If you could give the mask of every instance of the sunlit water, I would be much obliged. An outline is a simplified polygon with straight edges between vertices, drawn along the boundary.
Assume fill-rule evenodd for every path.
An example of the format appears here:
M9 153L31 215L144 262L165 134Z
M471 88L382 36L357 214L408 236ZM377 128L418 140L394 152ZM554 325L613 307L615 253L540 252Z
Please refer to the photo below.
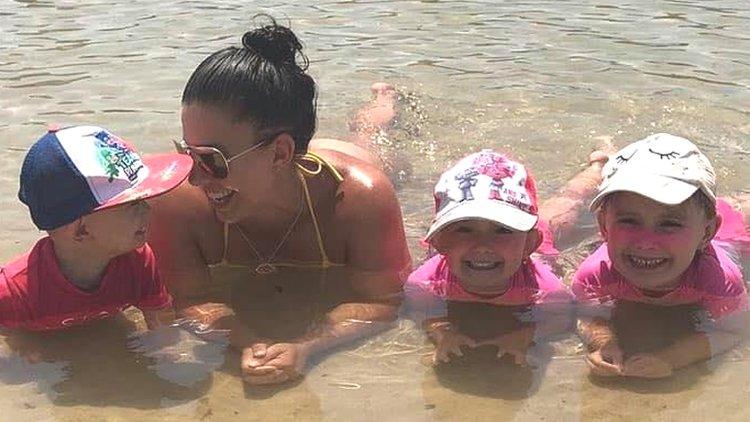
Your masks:
M721 193L747 191L750 184L750 4L746 0L616 1L373 1L307 2L151 1L0 1L0 260L6 261L29 248L39 235L16 197L18 171L26 148L42 133L48 122L101 124L137 144L145 152L167 151L170 139L180 137L179 100L186 79L200 60L212 51L237 42L255 13L266 12L291 22L306 47L319 88L319 135L346 138L348 118L369 98L368 85L384 79L402 90L401 114L387 147L412 166L399 191L415 263L425 255L418 242L430 222L432 182L451 160L485 147L509 151L533 169L545 198L575 173L601 136L611 136L619 146L659 130L693 138L708 153L718 171ZM320 360L303 381L283 389L245 387L238 376L237 355L220 342L207 343L184 329L170 333L180 341L164 350L155 338L132 339L139 317L122 318L42 339L31 335L16 341L44 344L46 360L33 364L7 350L0 354L0 419L31 420L339 419L376 420L464 419L489 416L515 420L696 419L746 420L749 367L743 350L732 352L722 361L688 368L665 382L603 382L588 378L576 339L570 336L532 351L539 363L534 370L520 370L510 365L467 371L465 376L437 372L423 363L430 348L410 321L400 320L396 328ZM302 290L286 289L277 303L301 305L277 310L283 322L314 320L329 306L326 286L336 285L335 276ZM565 271L588 246L585 241L565 252L561 264ZM223 274L221 286L243 286L244 274ZM591 236L590 219L583 218L584 235Z

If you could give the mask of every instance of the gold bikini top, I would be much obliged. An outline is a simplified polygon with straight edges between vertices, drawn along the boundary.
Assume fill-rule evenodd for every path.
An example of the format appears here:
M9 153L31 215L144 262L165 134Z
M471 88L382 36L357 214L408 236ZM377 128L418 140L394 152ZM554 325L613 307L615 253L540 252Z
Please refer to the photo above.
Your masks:
M306 181L306 177L318 176L324 169L328 170L337 183L342 183L343 177L339 171L318 154L312 152L308 152L299 156L295 160L296 172L301 182L308 210L312 219L318 246L321 258L320 262L314 261L313 262L292 260L285 262L279 262L275 261L271 264L276 267L309 268L319 268L326 269L332 267L337 267L344 266L344 264L331 262L328 256L324 246L320 228ZM246 265L236 264L232 264L227 261L229 242L229 235L232 224L224 223L224 244L223 248L222 259L219 263L213 264L208 264L210 268L221 266L250 268ZM305 166L303 163L312 163L315 167L311 169Z

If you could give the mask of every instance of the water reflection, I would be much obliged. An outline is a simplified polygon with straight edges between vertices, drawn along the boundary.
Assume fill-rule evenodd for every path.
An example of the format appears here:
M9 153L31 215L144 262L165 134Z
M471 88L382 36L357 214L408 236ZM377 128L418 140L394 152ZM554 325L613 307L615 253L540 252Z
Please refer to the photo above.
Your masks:
M56 406L75 406L84 405L96 407L114 406L144 409L159 409L162 405L162 398L177 400L190 400L203 396L212 383L210 372L201 380L193 383L190 388L160 378L159 374L150 368L154 365L151 358L129 351L126 345L130 336L141 330L135 321L121 315L105 320L96 322L85 326L50 332L14 332L6 334L5 341L10 351L26 360L39 363L31 364L33 368L55 369L51 372L39 378L41 385L49 384L50 388L41 389ZM6 366L2 377L12 376L13 366ZM58 375L63 368L65 376ZM160 365L156 357L156 369Z
M410 179L402 185L400 195L414 257L430 220L432 181L450 160L485 147L507 150L528 163L540 181L540 194L550 193L568 177L599 134L611 134L619 144L658 130L699 138L714 161L725 191L747 189L750 178L746 165L750 127L747 122L750 61L747 30L750 12L745 0L675 1L467 2L452 1L388 2L325 1L301 8L298 2L208 2L197 20L193 2L90 2L21 0L2 4L0 34L0 135L6 148L0 151L0 253L4 262L27 249L38 235L15 197L22 152L49 122L88 123L105 120L148 152L168 150L169 139L179 136L179 96L190 70L208 53L231 43L248 25L247 17L261 10L289 17L313 59L311 68L320 85L320 134L326 136L345 134L346 121L373 81L386 78L418 94L419 131L404 130L395 144L409 160ZM729 354L720 365L702 364L683 369L667 380L591 379L575 336L556 343L544 377L530 387L524 371L501 359L495 375L475 379L478 388L443 385L435 369L420 364L420 355L430 351L416 326L400 320L397 328L338 351L313 366L304 381L264 396L241 382L238 353L228 350L224 365L190 389L161 378L152 367L158 360L126 350L129 328L114 337L104 329L83 328L68 340L61 334L48 344L60 360L32 364L11 353L0 367L3 381L0 408L4 418L21 420L136 419L158 420L267 418L280 419L413 419L515 416L518 420L550 420L747 418L744 393L750 371L745 347ZM499 398L473 393L494 390L482 382L502 376L505 369L522 387ZM561 276L592 250L583 241L561 257ZM267 321L276 308L259 306L244 313L271 332L275 323ZM299 326L276 325L288 337L305 330L291 309L275 316ZM53 407L52 403L64 391L79 406ZM321 314L298 296L299 314ZM237 295L257 293L242 288L247 275L237 275ZM287 284L282 294L314 290ZM318 281L317 276L298 276L298 281ZM504 391L507 386L501 377L494 382ZM215 277L217 291L227 278ZM91 381L96 388L83 388L82 380ZM100 388L106 400L97 405Z
M228 333L217 330L208 330L184 320L171 325L145 332L131 337L128 346L131 350L142 354L154 362L149 367L160 378L185 387L193 387L198 383L209 378L213 371L221 367L224 363L224 356L229 340Z

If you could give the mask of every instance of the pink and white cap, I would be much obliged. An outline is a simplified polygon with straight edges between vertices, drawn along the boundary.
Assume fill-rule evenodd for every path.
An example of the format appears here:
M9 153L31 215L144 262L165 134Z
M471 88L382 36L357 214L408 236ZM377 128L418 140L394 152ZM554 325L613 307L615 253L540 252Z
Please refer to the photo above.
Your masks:
M663 204L674 205L682 203L699 190L715 204L716 198L715 194L716 182L715 172L708 158L690 141L684 138L664 133L658 133L629 145L612 155L602 170L603 180L599 187L599 192L590 204L590 209L593 211L600 207L605 197L612 193L624 191L636 193Z
M538 220L538 206L535 183L533 178L523 165L489 149L485 149L480 152L472 154L462 159L441 176L434 190L436 214L425 240L429 241L437 232L454 222L472 219L481 219L488 220L518 231L528 231L535 227Z

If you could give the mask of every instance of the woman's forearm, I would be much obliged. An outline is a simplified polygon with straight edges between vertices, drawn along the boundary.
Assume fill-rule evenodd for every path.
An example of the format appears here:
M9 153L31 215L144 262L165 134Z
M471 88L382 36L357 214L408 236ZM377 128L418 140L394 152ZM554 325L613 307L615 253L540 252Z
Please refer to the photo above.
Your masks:
M297 339L295 343L302 345L311 353L321 353L342 345L377 333L390 327L397 315L397 307L389 304L371 303L346 303L338 306L332 310L320 324L301 338Z

